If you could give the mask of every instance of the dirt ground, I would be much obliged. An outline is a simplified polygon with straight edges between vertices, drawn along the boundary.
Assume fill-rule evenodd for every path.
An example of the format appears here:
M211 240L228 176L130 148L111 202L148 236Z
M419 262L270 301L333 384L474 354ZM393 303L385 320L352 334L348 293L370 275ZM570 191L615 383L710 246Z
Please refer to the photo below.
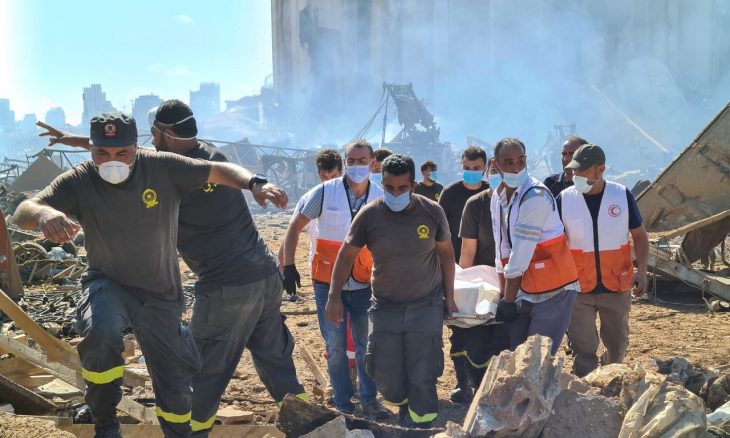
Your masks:
M651 359L667 359L679 356L686 358L695 366L730 370L730 313L710 314L699 297L700 292L682 284L658 282L658 301L656 305L644 300L635 300L630 319L631 334L629 351L626 362L630 364ZM319 332L307 259L308 238L304 232L301 236L297 256L297 267L302 276L302 288L299 301L295 303L284 301L282 311L287 317L287 323L297 343L294 355L299 377L310 395L316 380L299 353L299 349L306 348L315 358L320 369L326 374L326 361L324 357L324 344ZM276 408L256 374L249 354L244 354L235 377L230 383L221 407L231 404L256 413L256 422L263 423L272 422L275 418ZM468 407L452 404L449 400L449 393L456 383L451 362L447 356L444 374L438 381L438 391L441 411L436 425L442 426L448 421L461 423ZM281 244L289 217L286 213L256 214L257 225L272 251L276 252ZM449 352L448 328L444 327L444 351ZM566 367L570 367L572 360L562 348L558 354L566 357Z
M7 438L26 438L33 437L56 438L75 438L73 434L59 430L52 421L26 417L20 417L12 414L4 413L0 413L0 437Z

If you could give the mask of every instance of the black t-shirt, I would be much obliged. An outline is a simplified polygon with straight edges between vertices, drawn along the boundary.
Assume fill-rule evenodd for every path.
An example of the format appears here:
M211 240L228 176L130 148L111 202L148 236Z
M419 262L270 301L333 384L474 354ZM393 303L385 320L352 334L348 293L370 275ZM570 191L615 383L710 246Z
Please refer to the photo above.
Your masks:
M492 223L490 209L490 197L488 191L483 191L469 198L464 208L460 228L459 238L477 239L477 247L474 259L474 265L484 265L495 266L495 244L492 229Z
M122 286L147 293L161 299L174 301L182 299L182 288L176 246L180 206L184 195L206 183L210 172L210 163L170 153L149 151L138 148L136 161L127 181L114 185L102 180L92 161L87 161L60 175L47 187L36 195L37 199L55 209L77 218L84 230L89 270L82 281L106 277Z
M475 190L467 189L461 181L457 181L444 188L439 199L439 204L443 209L446 215L451 235L451 239L454 250L457 264L459 260L461 248L461 240L459 236L459 229L464 208L467 201L470 197L479 193L489 188L488 182L481 181L481 187Z
M602 199L605 189L605 185L603 190L597 194L591 195L583 194L587 206L593 222L594 236L594 242L597 242L597 235L596 230L599 212ZM643 222L637 203L632 193L626 188L627 203L628 205L629 225L629 230L635 229L641 226ZM600 281L600 275L598 283L595 289L589 293L606 293L610 292L603 285ZM559 213L562 219L562 196L559 195L556 199Z
M573 186L573 182L565 179L565 173L561 171L561 173L548 176L544 181L544 185L550 190L554 197L558 196L560 192L566 188Z
M437 182L435 182L430 186L425 185L423 182L419 182L415 188L414 193L421 195L438 203L441 192L443 191L443 186Z
M277 270L277 261L264 242L257 230L242 191L225 186L213 185L205 185L184 196L180 205L178 243L179 252L191 270L199 276L198 286L210 288L248 284L269 276ZM227 158L214 146L201 142L198 147L188 152L185 156L211 161L228 162Z

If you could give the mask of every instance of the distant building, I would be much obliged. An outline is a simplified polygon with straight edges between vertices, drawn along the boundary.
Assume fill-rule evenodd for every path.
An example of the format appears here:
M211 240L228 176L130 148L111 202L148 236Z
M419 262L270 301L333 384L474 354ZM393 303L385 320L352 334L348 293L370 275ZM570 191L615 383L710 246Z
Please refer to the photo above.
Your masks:
M141 133L150 129L147 119L147 113L153 108L158 106L162 103L162 99L158 96L154 94L150 94L146 95L142 95L134 99L132 110L132 115L135 119L137 124L138 132Z
M46 113L44 121L45 123L60 129L64 129L66 124L65 115L64 110L60 107L55 107L49 109Z
M4 131L7 132L13 130L15 126L15 113L10 108L10 103L9 99L4 98L0 98L0 131Z
M93 84L89 87L84 87L83 92L83 109L81 127L88 127L91 118L102 113L114 111L117 111L115 107L107 100L106 95L103 91L100 84Z
M190 105L197 119L202 120L209 119L216 116L220 113L220 83L201 83L198 91L190 91Z
M32 132L36 131L36 126L37 118L35 114L25 114L19 125L20 130L24 132Z

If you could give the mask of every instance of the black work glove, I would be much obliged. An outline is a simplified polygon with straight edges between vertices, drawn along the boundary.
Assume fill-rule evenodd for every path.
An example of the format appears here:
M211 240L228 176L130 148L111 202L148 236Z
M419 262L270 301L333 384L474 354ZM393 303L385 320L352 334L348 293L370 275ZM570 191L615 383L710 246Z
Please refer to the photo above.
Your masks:
M283 284L284 288L289 295L295 296L297 292L297 287L301 288L301 282L300 275L295 265L293 264L284 266L283 273Z
M499 302L495 317L496 321L508 323L513 322L517 318L518 314L516 303L509 303L503 300Z

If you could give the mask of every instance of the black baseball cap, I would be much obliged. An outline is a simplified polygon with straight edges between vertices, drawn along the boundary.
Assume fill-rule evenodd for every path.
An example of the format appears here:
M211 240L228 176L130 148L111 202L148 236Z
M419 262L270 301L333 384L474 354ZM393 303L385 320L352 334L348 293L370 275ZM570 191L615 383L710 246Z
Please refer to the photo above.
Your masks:
M566 166L566 169L570 169L582 171L592 166L605 164L605 154L601 147L591 144L584 144L574 152L572 161Z
M137 144L137 130L135 118L127 114L119 112L109 112L93 117L90 122L90 137L92 145L98 147L124 147Z

